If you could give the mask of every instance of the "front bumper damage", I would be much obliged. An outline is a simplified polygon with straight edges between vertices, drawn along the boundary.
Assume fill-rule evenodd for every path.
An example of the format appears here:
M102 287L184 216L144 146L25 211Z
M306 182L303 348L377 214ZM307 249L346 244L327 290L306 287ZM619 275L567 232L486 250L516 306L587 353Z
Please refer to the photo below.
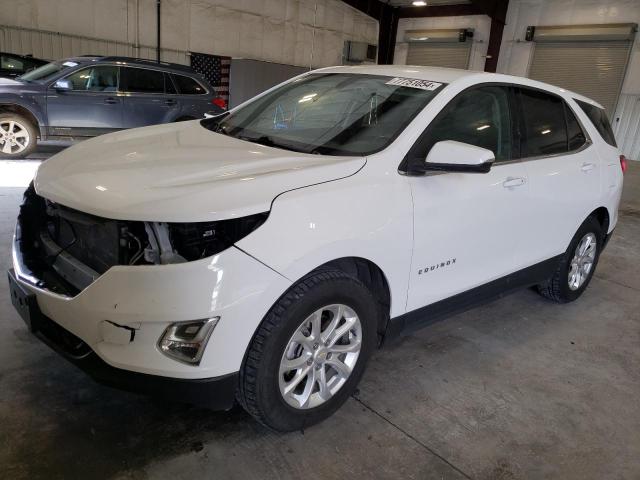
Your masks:
M226 409L232 406L237 383L237 373L241 367L245 351L258 325L271 306L290 284L287 279L235 247L231 247L219 254L195 261L163 265L115 265L96 278L85 288L77 292L60 289L55 270L33 274L26 265L19 236L20 228L18 223L13 246L13 268L9 272L12 298L19 312L25 308L30 312L30 327L37 336L56 351L100 382L114 387L207 406L216 409ZM158 347L158 341L169 324L185 321L221 317L210 338L199 365L181 363L163 354ZM17 302L18 296L27 307Z
M103 360L83 341L43 314L38 307L36 295L23 288L16 277L14 269L10 269L8 273L11 298L16 308L26 322L31 332L56 352L86 373L99 383L112 387L132 392L160 397L170 400L200 405L215 410L226 410L233 407L238 378L237 372L210 378L185 379L146 374L114 367ZM121 329L130 337L135 330Z

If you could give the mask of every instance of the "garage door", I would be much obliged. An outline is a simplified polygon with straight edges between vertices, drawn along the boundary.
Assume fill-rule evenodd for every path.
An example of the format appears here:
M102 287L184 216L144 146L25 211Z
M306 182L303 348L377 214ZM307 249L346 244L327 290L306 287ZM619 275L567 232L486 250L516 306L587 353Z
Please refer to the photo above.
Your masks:
M408 49L406 65L417 65L468 69L471 42L439 43L423 43L416 42L408 44Z
M610 117L613 116L623 82L636 28L635 24L601 24L599 25L585 25L542 27L528 27L532 31L535 44L529 70L530 78L553 84L577 92L594 99L605 107Z

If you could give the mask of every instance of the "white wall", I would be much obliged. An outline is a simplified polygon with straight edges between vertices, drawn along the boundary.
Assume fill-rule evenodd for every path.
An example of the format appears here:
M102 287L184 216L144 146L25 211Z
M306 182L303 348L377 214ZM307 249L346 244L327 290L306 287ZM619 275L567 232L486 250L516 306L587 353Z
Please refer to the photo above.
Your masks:
M421 18L408 18L399 20L398 29L396 40L396 47L394 53L394 64L406 64L408 45L404 40L405 30L441 29L454 29L470 28L474 29L474 33L473 44L471 49L469 69L474 70L484 70L485 56L487 51L490 29L490 20L488 16L482 15L475 15L471 16L459 16L443 17Z
M498 72L522 76L526 76L533 49L533 43L523 41L527 25L562 25L616 23L640 23L640 0L510 0L498 64ZM636 38L622 91L623 94L640 94L640 34Z
M247 58L303 66L324 66L340 64L344 40L354 40L377 44L378 22L338 0L162 0L161 32L163 48ZM46 30L82 36L156 46L156 0L0 0L0 25Z

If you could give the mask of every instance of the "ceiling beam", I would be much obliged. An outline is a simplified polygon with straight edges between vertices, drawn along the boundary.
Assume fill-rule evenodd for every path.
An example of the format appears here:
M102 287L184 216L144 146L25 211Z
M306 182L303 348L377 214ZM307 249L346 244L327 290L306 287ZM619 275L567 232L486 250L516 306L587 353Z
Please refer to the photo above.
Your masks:
M455 5L439 5L420 7L399 7L399 14L400 18L410 18L433 17L451 16L474 15L485 14L479 7L474 4L457 4Z

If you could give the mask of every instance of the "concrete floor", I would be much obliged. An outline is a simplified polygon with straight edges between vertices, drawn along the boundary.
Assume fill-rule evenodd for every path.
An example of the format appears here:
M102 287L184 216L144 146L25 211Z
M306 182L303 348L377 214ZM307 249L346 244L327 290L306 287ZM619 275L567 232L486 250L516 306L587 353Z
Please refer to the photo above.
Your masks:
M281 435L263 429L240 409L219 413L128 394L99 386L29 335L10 304L5 276L0 277L0 479L110 478L131 479L219 478L224 479L350 478L481 479L640 479L640 187L640 164L633 164L628 172L619 224L588 291L578 302L563 306L550 303L529 289L434 325L375 355L358 392L333 418L304 432ZM10 265L9 243L22 188L0 187L0 266L3 271Z

